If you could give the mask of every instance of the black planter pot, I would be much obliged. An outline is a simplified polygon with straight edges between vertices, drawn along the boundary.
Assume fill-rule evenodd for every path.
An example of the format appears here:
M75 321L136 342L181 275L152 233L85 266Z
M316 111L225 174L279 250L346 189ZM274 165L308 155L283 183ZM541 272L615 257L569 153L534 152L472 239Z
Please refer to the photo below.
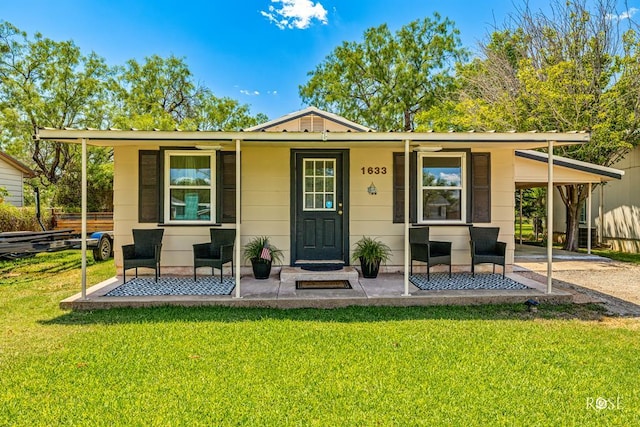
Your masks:
M268 279L270 275L271 267L271 261L267 261L262 259L251 259L251 261L254 277L257 279Z
M376 278L379 272L380 260L378 260L372 264L366 264L362 258L360 258L361 267L363 276L365 278Z

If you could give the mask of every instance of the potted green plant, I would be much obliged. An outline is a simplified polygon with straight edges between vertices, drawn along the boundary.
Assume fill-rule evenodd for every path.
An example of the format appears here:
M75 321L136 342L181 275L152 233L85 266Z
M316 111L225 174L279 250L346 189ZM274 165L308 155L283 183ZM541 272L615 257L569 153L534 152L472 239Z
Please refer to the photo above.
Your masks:
M388 261L391 254L391 250L388 245L374 238L364 236L355 244L356 246L352 256L353 261L359 260L361 265L362 273L364 278L376 278L378 274L380 263Z
M247 243L244 247L244 259L251 261L254 277L257 279L266 279L269 277L271 270L272 263L281 263L282 259L282 250L269 243L269 236L256 236Z

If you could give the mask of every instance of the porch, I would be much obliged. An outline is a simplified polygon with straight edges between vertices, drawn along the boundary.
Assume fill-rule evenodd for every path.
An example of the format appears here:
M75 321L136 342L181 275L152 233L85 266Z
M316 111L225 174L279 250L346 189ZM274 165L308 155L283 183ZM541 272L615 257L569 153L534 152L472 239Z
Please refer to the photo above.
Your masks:
M572 303L572 294L555 288L551 293L547 293L545 284L532 280L513 272L507 272L504 281L501 274L477 273L474 279L468 271L456 271L450 280L447 274L440 272L431 273L431 280L426 283L426 274L418 273L410 278L409 295L405 296L404 274L400 272L380 273L376 279L365 279L351 266L347 272L326 272L305 278L311 281L334 281L343 280L349 283L350 289L312 287L307 289L299 289L290 271L288 280L281 280L281 271L275 272L267 280L257 280L249 273L241 275L241 298L235 297L234 282L228 275L221 284L218 278L200 276L195 284L192 276L162 276L156 285L152 276L141 276L137 283L135 279L127 282L129 291L123 290L122 277L115 277L89 288L84 299L80 293L62 301L59 306L64 309L82 310L105 309L118 307L185 306L210 306L288 308L335 308L351 306L392 306L396 307L446 305L465 305L523 303L529 299L534 299L542 303Z

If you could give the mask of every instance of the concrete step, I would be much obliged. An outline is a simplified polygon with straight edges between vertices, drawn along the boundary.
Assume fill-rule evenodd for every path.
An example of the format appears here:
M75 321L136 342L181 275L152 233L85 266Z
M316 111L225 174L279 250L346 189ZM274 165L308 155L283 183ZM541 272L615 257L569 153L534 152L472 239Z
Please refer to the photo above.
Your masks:
M347 266L340 270L326 271L310 271L297 267L283 266L280 273L280 282L292 282L306 280L345 280L357 282L358 280L358 272L353 266Z

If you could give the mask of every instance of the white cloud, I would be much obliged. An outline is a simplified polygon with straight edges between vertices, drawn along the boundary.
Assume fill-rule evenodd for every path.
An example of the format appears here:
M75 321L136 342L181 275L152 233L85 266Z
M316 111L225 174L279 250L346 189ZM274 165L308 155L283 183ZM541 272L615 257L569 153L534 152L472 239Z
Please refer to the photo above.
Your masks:
M245 89L241 89L240 92L241 94L249 96L259 96L260 94L260 92L256 90L253 90L253 91Z
M319 21L324 24L327 24L327 11L320 2L314 3L310 0L271 0L272 3L281 3L280 7L274 6L273 4L269 6L268 11L260 11L260 13L268 19L272 23L281 29L305 29L309 27L314 19Z
M629 19L635 15L640 9L632 7L626 11L625 11L618 15L612 14L607 15L607 18L611 20L620 21L627 19Z
M460 176L459 174L451 173L452 174L444 173L440 173L440 174L439 178L447 182L447 184L456 186L460 184Z

